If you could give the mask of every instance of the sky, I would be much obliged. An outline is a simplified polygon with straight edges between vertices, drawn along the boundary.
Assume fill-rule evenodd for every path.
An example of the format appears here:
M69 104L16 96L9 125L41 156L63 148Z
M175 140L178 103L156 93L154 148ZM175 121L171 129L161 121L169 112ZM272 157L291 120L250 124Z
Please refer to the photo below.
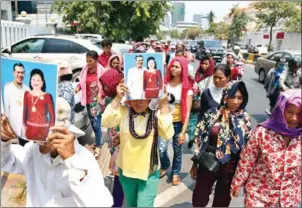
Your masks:
M239 3L239 7L247 7L250 2L251 1L185 1L185 21L193 21L193 15L196 14L202 14L206 15L207 14L212 10L214 13L216 17L216 21L222 20L223 17L229 13L231 8L238 3Z

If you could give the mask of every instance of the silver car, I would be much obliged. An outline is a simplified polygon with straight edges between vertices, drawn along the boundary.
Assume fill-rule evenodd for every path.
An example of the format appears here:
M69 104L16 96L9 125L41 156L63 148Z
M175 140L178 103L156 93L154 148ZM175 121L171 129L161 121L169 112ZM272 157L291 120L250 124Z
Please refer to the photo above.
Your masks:
M287 60L292 57L299 57L297 58L301 59L301 51L289 51L283 50L285 51L279 51L271 53L264 57L260 57L254 62L255 68L254 68L256 73L258 74L258 78L259 82L264 83L264 82L269 71L271 69L275 67L277 57L278 58L285 58L285 60Z

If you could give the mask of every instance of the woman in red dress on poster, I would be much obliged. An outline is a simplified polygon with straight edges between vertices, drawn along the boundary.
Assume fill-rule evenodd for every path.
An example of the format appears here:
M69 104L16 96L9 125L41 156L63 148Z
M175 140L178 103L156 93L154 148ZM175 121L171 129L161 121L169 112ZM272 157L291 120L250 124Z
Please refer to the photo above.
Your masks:
M154 57L149 57L147 60L147 69L149 70L144 71L144 83L145 99L151 99L160 97L161 92L163 84L162 79L161 71L159 69L155 69L157 68L157 65Z
M51 94L45 92L46 88L46 85L43 72L39 69L32 69L30 76L30 87L31 91L26 91L24 97L23 119L23 123L25 130L25 135L28 140L32 140L45 141L49 132L50 127L54 126L55 122L55 118L53 98L52 98Z

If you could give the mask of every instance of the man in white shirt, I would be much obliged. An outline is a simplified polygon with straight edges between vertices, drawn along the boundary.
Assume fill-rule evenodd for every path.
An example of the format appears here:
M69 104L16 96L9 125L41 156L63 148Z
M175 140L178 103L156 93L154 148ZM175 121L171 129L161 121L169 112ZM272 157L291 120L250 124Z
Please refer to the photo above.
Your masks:
M1 116L1 170L7 172L16 173L25 175L27 184L27 192L26 207L111 207L113 204L113 200L109 191L105 186L103 177L100 168L92 154L85 148L78 143L76 137L84 135L82 131L70 124L70 107L67 101L62 98L57 98L57 120L56 122L58 126L52 127L50 133L46 142L38 144L30 141L23 147L17 144L11 144L11 140L15 137L6 116ZM63 104L59 103L59 99L64 100Z
M11 123L12 128L16 134L18 136L20 145L24 146L26 142L26 140L21 138L24 138L25 132L23 132L22 124L23 114L23 99L25 91L29 91L30 90L27 86L23 84L24 79L25 71L23 64L19 63L15 63L17 64L14 64L13 69L14 81L9 83L5 84L4 89L4 107L5 115L7 116Z
M144 77L144 71L147 70L144 66L143 68L144 60L144 59L142 55L138 55L135 57L136 61L136 67L131 68L128 70L127 79L127 85L129 89L128 98L129 99L137 100L142 99L144 99L143 81Z

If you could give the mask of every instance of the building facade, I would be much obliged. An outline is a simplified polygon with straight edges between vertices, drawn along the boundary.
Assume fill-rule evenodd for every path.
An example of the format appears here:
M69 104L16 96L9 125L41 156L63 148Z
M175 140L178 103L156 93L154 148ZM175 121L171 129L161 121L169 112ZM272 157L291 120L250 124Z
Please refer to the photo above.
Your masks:
M176 27L177 20L178 21L184 21L185 19L185 3L181 2L175 2L171 5L173 6L172 13L172 26L175 27Z

